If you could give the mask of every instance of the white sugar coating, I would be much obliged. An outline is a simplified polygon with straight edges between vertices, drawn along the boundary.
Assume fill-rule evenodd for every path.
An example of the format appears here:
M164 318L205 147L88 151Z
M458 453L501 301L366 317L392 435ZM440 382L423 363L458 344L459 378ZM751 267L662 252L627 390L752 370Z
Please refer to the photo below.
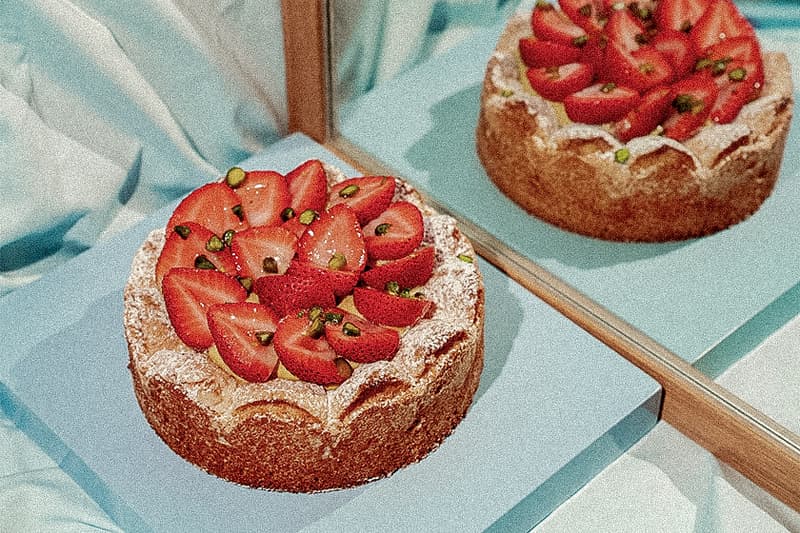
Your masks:
M721 173L716 170L725 164L733 150L756 151L762 148L759 143L773 127L777 111L786 105L786 99L780 95L792 94L789 68L780 70L778 75L766 78L762 96L743 107L736 119L730 125L706 124L696 135L682 143L656 134L633 139L625 145L630 153L627 164L614 166L614 178L604 183L609 198L625 197L642 190L638 184L645 184L651 172L647 166L637 167L636 163L640 158L665 151L674 151L690 158L694 167L689 172L700 194L711 196L728 190L737 176L729 173ZM520 81L521 73L518 54L505 52L500 50L516 50L519 38L531 35L529 13L519 12L510 19L490 62L489 78L495 90L485 101L486 106L502 108L524 103L529 114L534 118L537 130L532 140L537 149L557 151L567 141L599 140L609 148L580 156L599 165L613 163L615 151L624 145L603 126L583 124L562 124L551 103L531 91L528 86Z
M398 186L395 199L412 202L423 210L425 229L423 243L436 248L434 274L421 291L433 302L434 311L402 334L398 351L392 360L359 365L344 383L332 390L312 383L276 378L264 383L248 383L233 376L214 363L207 354L194 351L180 341L170 324L162 295L155 284L154 267L165 239L163 229L153 230L134 258L126 291L125 325L133 361L133 371L138 372L145 385L155 377L174 383L210 416L212 425L223 433L238 422L235 414L248 406L270 402L282 402L302 409L333 432L343 423L342 417L357 414L359 395L373 386L391 383L410 388L417 386L421 376L435 373L445 357L452 356L449 344L464 335L473 338L482 337L482 321L474 315L482 303L482 282L474 250L469 242L458 230L454 219L431 210L412 187L402 180L395 180ZM334 167L325 165L330 185L348 178ZM472 263L458 258L459 254L476 259Z

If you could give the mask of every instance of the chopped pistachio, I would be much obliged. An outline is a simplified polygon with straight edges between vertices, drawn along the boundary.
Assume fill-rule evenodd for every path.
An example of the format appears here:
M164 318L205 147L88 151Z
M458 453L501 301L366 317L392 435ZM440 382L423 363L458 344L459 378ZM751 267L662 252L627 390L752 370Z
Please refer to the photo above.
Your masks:
M359 186L355 184L350 184L339 191L338 195L343 198L347 198L351 197L356 194L359 190Z
M242 169L238 167L231 167L226 174L225 180L228 186L235 189L242 185L246 178L246 172Z
M313 306L309 311L309 312L308 316L310 320L316 320L316 319L321 317L323 310L320 306Z
M174 227L174 231L184 240L188 238L191 233L191 229L187 226L183 225L177 225Z
M259 343L263 346L268 346L272 341L274 336L274 332L268 331L258 331L254 333L255 337Z
M335 252L331 257L328 262L328 268L332 270L342 270L347 264L347 259L345 255L339 252Z
M391 224L387 223L382 223L378 225L375 228L374 232L376 236L381 236L387 234L391 227Z
M360 328L351 322L345 322L342 327L342 330L345 335L353 337L360 336L361 332Z
M326 312L324 316L324 321L334 324L339 324L343 320L344 316L342 313L334 312Z
M310 209L305 209L300 215L298 220L301 224L308 225L312 223L316 219L318 215L314 210Z
M295 217L295 212L293 208L291 207L286 207L281 213L281 218L283 221L287 221Z
M317 339L321 337L324 333L325 328L324 321L319 316L311 320L307 331L307 335L312 338Z
M747 75L747 70L741 67L732 70L728 75L729 79L733 81L743 81Z
M398 282L394 281L390 281L385 284L385 289L389 294L398 295L400 294L401 288Z
M505 89L501 91L501 96L505 97L509 97L513 95L514 93L515 92L510 89Z
M609 93L613 91L617 88L616 84L612 82L608 82L604 84L600 87L600 91L604 93Z
M589 39L588 35L585 34L580 36L576 37L572 40L572 44L580 48L586 45Z
M235 231L233 230L227 230L223 233L222 240L224 244L224 245L230 247L233 241L234 235L235 237Z
M614 158L616 162L621 164L625 163L629 160L630 156L630 152L628 148L624 147L619 149L614 152Z
M194 264L195 268L202 269L215 270L216 266L204 255L199 255L194 259Z
M474 258L468 255L464 254L458 254L457 257L460 260L467 263L472 263L474 262Z
M210 252L218 252L222 250L225 246L223 240L216 235L212 235L208 240L205 245L205 249Z

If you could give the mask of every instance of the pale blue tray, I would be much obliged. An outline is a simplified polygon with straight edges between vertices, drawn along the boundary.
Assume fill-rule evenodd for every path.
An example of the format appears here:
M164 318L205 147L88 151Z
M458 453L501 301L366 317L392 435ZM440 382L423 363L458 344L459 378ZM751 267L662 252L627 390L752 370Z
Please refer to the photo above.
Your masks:
M503 25L480 31L463 43L384 84L345 106L339 114L340 134L391 168L406 176L458 216L467 218L515 250L692 364L800 281L800 135L796 118L792 124L779 181L771 197L754 216L730 229L705 238L665 244L637 244L615 243L588 238L560 230L528 214L500 193L485 173L475 153L475 135L481 85L487 63ZM800 6L795 2L739 2L744 12L755 21L765 46L776 45L786 52L795 68L800 68L800 29ZM721 361L705 361L706 366L718 368Z
M356 530L409 531L454 530L527 531L654 426L661 399L660 386L650 378L488 264L482 262L486 288L486 358L481 383L471 409L456 431L430 456L388 478L353 489L313 495L286 494L245 488L206 474L171 452L147 425L133 394L122 327L122 292L133 253L149 230L166 222L166 209L145 223L89 251L39 281L0 298L0 335L4 344L0 361L0 409L31 437L126 531L333 531ZM242 165L286 171L307 158L318 157L349 168L309 139L295 134Z

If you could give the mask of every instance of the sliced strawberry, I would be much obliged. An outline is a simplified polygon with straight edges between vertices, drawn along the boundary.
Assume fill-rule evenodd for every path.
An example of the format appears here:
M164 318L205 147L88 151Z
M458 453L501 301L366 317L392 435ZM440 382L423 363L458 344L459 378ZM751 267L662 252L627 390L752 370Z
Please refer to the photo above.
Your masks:
M676 78L682 78L692 71L695 65L695 61L696 55L692 41L686 33L671 29L667 29L657 33L651 40L651 45L658 51L669 61Z
M329 344L338 355L352 361L359 363L369 363L380 360L389 360L393 358L399 346L399 333L393 329L374 324L351 313L335 308L327 311L326 316L337 315L337 321L329 320L325 322L325 336Z
M348 179L333 186L329 194L328 204L329 208L340 203L344 203L354 211L359 222L362 226L376 217L388 207L392 200L395 190L395 179L390 176L366 176L364 177Z
M719 89L719 94L710 113L711 120L716 123L723 124L732 122L738 115L742 107L757 97L764 83L764 76L761 63L745 62L732 62L724 74L717 79L717 85Z
M731 0L716 0L709 3L708 7L691 30L690 36L697 50L704 50L708 47L719 43L724 40L736 37L748 37L756 40L755 31Z
M570 19L570 20L590 34L602 32L610 13L603 0L559 0L558 2L561 9Z
M651 90L642 96L640 102L615 124L614 133L621 141L626 142L633 138L650 134L666 117L669 113L671 108L671 89L667 86L659 86Z
M250 382L265 382L275 374L278 364L278 359L272 341L279 319L272 309L264 305L248 302L216 304L209 308L207 315L208 325L214 342L222 359L235 374Z
M227 230L238 230L246 228L248 224L244 222L240 198L230 187L220 182L214 182L203 186L193 191L179 203L165 227L172 228L185 222L195 222L205 227L218 235L222 235Z
M327 198L327 178L321 161L313 159L301 164L286 175L286 180L292 200L290 205L298 216L303 210L310 209L319 212L325 209Z
M531 19L531 24L534 36L540 39L557 42L567 45L571 45L580 46L588 37L586 31L571 21L567 15L550 4L542 3L537 3L532 12Z
M404 327L413 325L424 316L432 306L432 302L423 298L411 295L403 296L368 287L355 287L353 293L353 301L356 308L365 318L377 324L398 327Z
M594 73L595 81L610 81L609 73L606 67L606 50L608 42L608 38L606 34L603 33L599 34L591 35L586 43L580 50L581 54L577 62L589 65Z
M395 282L404 288L412 288L424 285L431 276L434 267L435 251L433 247L426 246L409 255L393 261L385 262L364 271L361 275L361 279L369 286L383 290L389 282Z
M609 41L616 43L622 50L629 53L639 49L642 45L647 43L650 38L647 30L640 19L635 16L627 9L621 10L614 10L609 19L605 31L608 37Z
M301 380L324 385L341 383L351 374L351 368L343 361L337 365L337 359L340 359L324 337L324 325L308 318L311 313L305 312L302 316L290 315L283 318L279 323L273 341L276 353L286 369ZM348 369L341 370L344 365Z
M255 226L236 233L232 240L230 250L236 264L238 276L254 279L267 274L281 274L285 273L296 252L297 244L297 237L289 231L281 227L275 226Z
M294 214L284 222L281 226L284 229L292 233L299 239L300 239L305 232L309 225L302 222L300 217ZM313 217L316 218L316 213Z
M155 273L157 286L160 286L164 276L171 269L175 267L203 268L216 270L234 276L236 272L236 266L229 248L225 246L222 239L210 230L193 222L186 222L175 227L169 228L164 245L156 264Z
M657 28L662 31L666 29L670 29L687 33L693 28L706 10L708 6L716 0L659 0L655 9L654 16Z
M424 234L424 224L422 214L416 206L408 202L403 201L393 203L379 216L364 227L364 240L367 253L371 260L387 260L398 259L410 253L418 247L422 241Z
M695 134L700 127L704 124L710 113L718 94L718 89L712 78L703 74L692 76L676 82L672 87L670 98L672 109L670 116L664 122L665 135L679 141L683 141Z
M249 225L253 226L272 225L280 225L283 221L280 214L290 205L291 200L289 189L283 176L275 171L246 171L244 182L235 189L241 199L244 215Z
M723 61L727 59L750 62L762 62L761 50L758 42L756 38L749 36L740 36L738 37L730 37L706 49L702 55L704 59L708 60L712 62Z
M606 53L606 57L609 67L612 72L610 76L613 81L620 85L625 86L640 92L644 92L654 87L671 82L674 76L672 67L667 59L653 47L648 45L643 46L632 52L627 52L614 42L610 42Z
M567 45L557 42L538 39L535 37L524 37L519 40L519 50L521 58L526 66L536 68L556 66L579 62L582 54L582 48L572 45Z
M527 77L533 90L548 100L561 101L568 95L589 86L592 82L593 76L593 70L590 65L583 63L571 63L565 65L541 68L528 68Z
M367 257L363 234L354 211L344 204L338 204L320 214L318 218L311 223L298 244L298 260L308 262L323 268L330 268L334 270L343 270L360 272L365 266Z
M568 116L572 121L589 124L599 124L616 121L623 117L626 113L636 106L640 98L638 92L632 89L611 83L598 83L566 97L564 101L565 110Z
M162 290L168 315L178 337L188 346L197 350L204 350L214 342L208 326L206 315L208 309L215 304L244 301L248 293L236 279L216 271L181 267L172 269L163 277Z
M288 274L296 276L317 279L321 277L326 279L325 283L330 284L336 297L341 298L351 293L354 286L359 282L359 271L336 270L320 267L312 263L301 261L292 261L287 272Z
M316 305L324 307L331 307L335 305L334 289L327 277L313 277L284 274L263 276L256 279L253 286L254 293L258 295L260 302L271 307L281 317Z

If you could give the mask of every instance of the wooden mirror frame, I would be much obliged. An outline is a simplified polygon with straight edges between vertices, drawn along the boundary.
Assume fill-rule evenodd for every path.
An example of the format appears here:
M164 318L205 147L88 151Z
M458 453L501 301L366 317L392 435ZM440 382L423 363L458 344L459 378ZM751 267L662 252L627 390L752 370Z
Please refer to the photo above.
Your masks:
M584 296L534 263L511 250L485 231L467 221L459 220L462 229L472 240L480 255L524 287L626 358L660 383L664 390L661 418L789 506L800 513L800 438L719 385L688 363ZM332 107L329 32L330 17L328 0L282 0L282 8L289 131L304 133L365 173L392 174L391 170L336 134ZM444 213L448 210L428 197L435 207Z

